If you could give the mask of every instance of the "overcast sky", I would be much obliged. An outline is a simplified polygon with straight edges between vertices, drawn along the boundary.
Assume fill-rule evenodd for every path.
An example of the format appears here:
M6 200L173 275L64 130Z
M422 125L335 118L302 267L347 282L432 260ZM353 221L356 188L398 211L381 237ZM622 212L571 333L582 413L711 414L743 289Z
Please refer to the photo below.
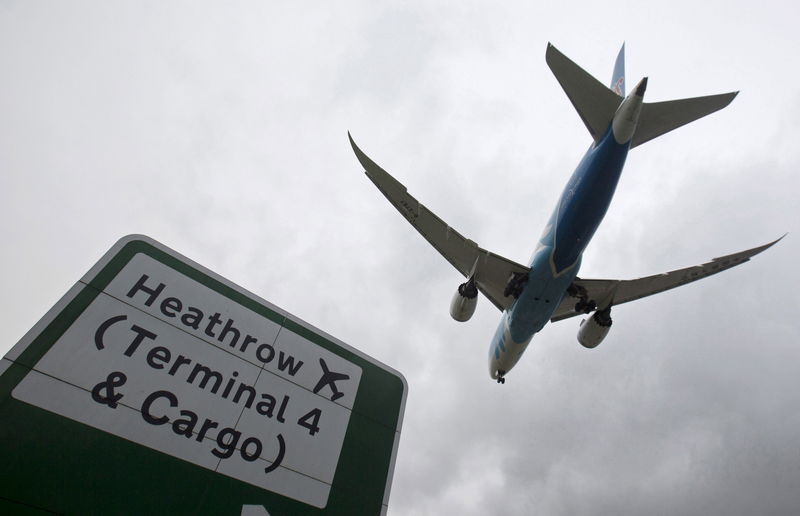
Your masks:
M796 514L800 512L800 321L798 302L800 119L798 8L795 2L357 2L52 2L0 0L0 221L3 239L0 353L4 354L120 236L142 232L404 373L410 387L390 503L390 514ZM462 277L399 215L365 177L346 140L349 129L361 147L439 216L484 247L524 264L590 137L543 60L548 40L604 83L609 81L618 47L626 42L628 84L650 76L646 100L654 101L742 90L725 110L639 147L630 154L611 208L585 255L580 277L633 278L683 267L789 235L783 242L741 267L671 292L614 309L614 328L598 349L586 351L576 341L578 318L544 328L502 387L488 378L487 347L501 314L483 298L472 321L458 324L448 316L448 303Z

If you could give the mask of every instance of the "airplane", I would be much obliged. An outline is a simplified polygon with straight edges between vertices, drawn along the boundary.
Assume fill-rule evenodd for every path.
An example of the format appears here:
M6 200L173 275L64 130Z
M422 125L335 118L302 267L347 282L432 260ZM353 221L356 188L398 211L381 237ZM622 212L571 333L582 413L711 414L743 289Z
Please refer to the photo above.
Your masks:
M313 390L313 393L316 394L326 386L329 386L332 392L331 400L334 401L345 395L340 392L335 384L336 381L350 379L349 375L341 373L331 372L326 363L322 358L319 358L319 362L323 372L323 374Z
M367 176L414 228L466 278L452 298L449 312L454 320L463 322L469 320L475 311L478 293L483 293L503 314L489 347L489 374L500 384L504 384L506 375L515 366L533 338L547 324L583 314L592 314L580 322L577 339L585 348L596 348L607 335L612 324L611 307L684 285L741 264L778 242L782 237L768 244L717 258L703 264L632 280L585 279L577 276L584 252L609 207L629 150L672 130L726 107L739 92L652 103L642 102L649 78L644 78L625 96L624 44L617 55L610 87L604 85L548 43L546 51L546 62L592 136L592 143L566 185L526 267L489 251L461 235L410 195L405 187L362 152L348 132L350 143Z

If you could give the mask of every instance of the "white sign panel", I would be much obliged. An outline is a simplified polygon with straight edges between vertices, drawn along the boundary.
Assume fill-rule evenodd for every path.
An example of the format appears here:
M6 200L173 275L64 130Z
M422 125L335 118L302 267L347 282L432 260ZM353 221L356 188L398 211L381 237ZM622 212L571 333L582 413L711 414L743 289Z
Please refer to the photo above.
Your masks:
M144 254L135 255L11 392L14 398L222 474L317 507L326 506L362 373L360 367Z

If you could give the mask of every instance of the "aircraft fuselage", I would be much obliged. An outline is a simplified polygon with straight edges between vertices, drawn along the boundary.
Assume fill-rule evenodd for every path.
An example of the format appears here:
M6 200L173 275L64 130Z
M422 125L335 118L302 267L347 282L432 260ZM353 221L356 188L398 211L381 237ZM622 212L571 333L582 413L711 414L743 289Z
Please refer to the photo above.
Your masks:
M514 367L535 334L543 328L559 305L566 291L578 273L580 267L582 254L606 213L612 199L630 147L630 141L619 144L611 123L604 136L598 143L591 146L577 167L565 188L531 258L529 279L518 299L503 315L491 343L489 351L489 369L492 379L504 375Z

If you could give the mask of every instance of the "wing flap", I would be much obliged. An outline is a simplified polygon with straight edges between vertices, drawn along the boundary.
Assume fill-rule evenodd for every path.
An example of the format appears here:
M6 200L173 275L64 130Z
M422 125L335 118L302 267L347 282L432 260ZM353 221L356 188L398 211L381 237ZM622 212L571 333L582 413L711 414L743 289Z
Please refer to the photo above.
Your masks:
M508 309L516 299L503 294L510 277L515 273L525 274L530 269L479 247L477 243L463 236L408 193L407 188L379 166L360 150L350 136L351 145L367 176L410 224L457 270L467 278L473 271L478 289L500 310Z

